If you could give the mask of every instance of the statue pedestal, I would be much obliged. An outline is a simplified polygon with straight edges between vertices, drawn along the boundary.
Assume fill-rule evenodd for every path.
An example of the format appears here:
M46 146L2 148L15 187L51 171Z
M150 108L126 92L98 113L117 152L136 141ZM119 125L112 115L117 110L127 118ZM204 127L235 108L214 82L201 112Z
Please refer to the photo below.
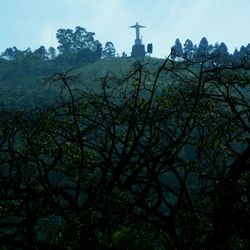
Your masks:
M133 44L131 55L133 57L144 57L146 53L145 48L146 47L142 44L135 44L134 46Z

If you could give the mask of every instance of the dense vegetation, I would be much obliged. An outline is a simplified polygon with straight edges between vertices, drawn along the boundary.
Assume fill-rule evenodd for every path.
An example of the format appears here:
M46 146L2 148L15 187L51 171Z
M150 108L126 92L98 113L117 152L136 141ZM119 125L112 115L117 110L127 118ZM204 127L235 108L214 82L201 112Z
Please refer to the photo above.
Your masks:
M122 53L123 57L118 57L113 43L109 41L102 45L99 41L95 39L95 33L89 32L84 28L78 26L74 30L70 29L58 29L56 36L58 43L58 48L51 47L47 49L43 46L33 51L29 48L23 51L15 47L6 49L0 56L0 106L4 105L5 109L29 109L53 103L58 97L58 88L46 85L46 80L55 73L75 70L81 73L83 72L82 76L87 82L84 89L93 87L91 90L97 91L97 87L95 83L95 78L100 76L109 71L117 73L122 70L128 69L133 60L127 57L125 52ZM204 60L207 56L216 55L215 59L209 61L218 66L229 66L233 64L237 65L244 61L250 54L250 45L242 46L239 51L237 50L232 54L229 53L225 43L210 45L204 36L198 45L194 45L192 41L187 39L182 47L180 39L176 39L175 45L172 47L171 58L176 61L185 60L197 61Z
M213 63L222 66L227 66L231 64L238 64L245 60L246 58L250 56L250 43L246 46L241 46L240 51L236 48L232 55L230 54L226 45L223 41L221 44L216 43L215 45L209 44L209 43L206 37L203 37L198 45L194 44L190 39L187 39L183 45L177 37L175 44L171 49L171 59L181 58L183 60L197 60L195 61L203 60L210 55L214 55Z
M23 51L20 50L15 47L6 49L0 56L0 105L4 105L8 109L24 108L27 109L34 108L38 106L45 105L49 102L53 102L58 96L58 88L49 87L44 84L48 78L55 73L71 70L96 62L102 58L107 59L114 58L116 51L112 42L108 42L103 46L99 41L94 39L95 33L89 32L85 29L81 27L76 27L75 30L67 29L59 29L57 32L57 38L59 46L56 49L52 47L48 48L48 51L43 45L33 51L29 48Z
M2 55L0 61L0 99L3 106L0 112L0 249L7 249L130 249L250 249L248 228L250 220L249 192L250 182L250 74L249 45L231 55L227 51L225 44L211 46L204 37L198 47L187 40L183 48L178 38L170 56L164 60L148 58L139 59L115 58L115 50L112 42L107 42L104 48L94 37L94 33L77 26L75 30L61 29L57 32L59 47L46 49L42 46L37 50L19 51L16 47L7 49ZM108 64L111 72L106 73Z
M109 73L98 81L103 92L90 93L74 87L74 82L78 80L77 76L62 73L56 74L50 79L51 85L61 84L64 88L62 101L35 112L10 112L2 110L0 116L0 249L249 249L248 225L250 220L249 193L250 178L249 173L250 146L249 141L250 124L249 89L249 67L247 59L236 65L224 66L213 63L217 55L211 55L197 62L186 60L179 62L169 59L162 61L160 66L145 60L135 62L127 74L119 77Z

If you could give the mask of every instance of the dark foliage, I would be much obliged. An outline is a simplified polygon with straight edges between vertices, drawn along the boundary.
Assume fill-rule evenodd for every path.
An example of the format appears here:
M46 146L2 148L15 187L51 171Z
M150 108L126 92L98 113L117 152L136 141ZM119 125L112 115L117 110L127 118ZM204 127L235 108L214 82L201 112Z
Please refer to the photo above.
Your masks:
M50 68L52 64L49 64L48 60L53 62L58 65L61 65L61 67L68 68L76 67L84 63L88 63L96 61L100 59L104 54L104 57L115 57L115 48L112 42L107 42L105 45L104 51L103 53L102 45L99 41L94 39L95 32L89 32L84 28L77 26L75 30L67 29L58 29L56 36L59 44L58 48L58 54L56 48L50 47L47 51L44 46L41 46L33 52L29 48L24 51L19 50L15 47L11 48L7 48L1 55L1 59L7 63L7 61L12 61L21 65L23 64L23 61L30 60L32 59L32 64L48 64ZM53 68L55 73L57 70Z
M61 83L67 91L66 102L56 104L45 110L30 114L23 112L9 112L2 110L0 117L0 241L1 249L249 249L249 240L248 227L250 219L249 200L249 188L250 184L249 167L250 150L249 139L250 128L249 123L249 73L247 63L227 67L211 65L215 58L211 56L194 63L190 61L176 62L167 58L157 70L145 63L136 62L124 78L118 78L110 74L99 80L103 90L101 94L88 94L70 87L76 78L67 74L56 74L50 80L52 84Z
M217 42L215 45L209 44L207 38L203 37L200 42L198 46L193 44L192 40L187 39L184 44L183 49L181 43L179 39L176 39L175 44L171 49L171 58L177 60L190 60L198 62L204 60L208 57L214 57L215 61L209 61L213 64L217 66L215 67L224 66L222 67L236 65L241 63L244 64L249 60L250 52L250 43L246 47L242 46L239 51L236 49L233 54L230 54L225 43L223 42L219 44Z
M103 57L106 58L104 57L108 58L112 58L116 56L116 51L113 43L111 42L107 42L106 41L105 46L103 50Z

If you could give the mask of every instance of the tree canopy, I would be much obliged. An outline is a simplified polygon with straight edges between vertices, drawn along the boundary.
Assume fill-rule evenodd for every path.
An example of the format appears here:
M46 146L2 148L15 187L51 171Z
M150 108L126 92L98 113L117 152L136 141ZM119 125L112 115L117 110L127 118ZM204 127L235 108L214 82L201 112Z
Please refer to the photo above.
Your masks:
M118 77L110 73L99 80L103 93L90 93L75 89L72 84L79 79L76 76L64 73L55 74L50 80L51 84L62 84L66 99L36 113L12 112L2 111L0 117L0 199L0 242L3 249L133 249L249 249L248 227L250 219L249 204L249 189L250 185L249 166L250 147L249 138L249 64L228 67L218 66L211 67L212 57L207 57L197 62L185 61L177 62L168 58L156 65L138 61L133 65L127 75Z
M103 50L103 55L104 59L105 57L107 58L111 58L116 56L116 51L113 43L111 42L107 42L106 41L105 46Z
M204 58L209 58L214 57L213 63L217 64L217 66L221 65L225 66L231 64L235 64L244 63L250 54L250 43L246 46L241 46L240 50L236 49L234 53L230 54L226 45L224 42L219 43L215 43L215 45L209 44L209 43L206 37L203 37L198 45L194 44L190 39L186 39L184 43L183 48L179 39L176 39L175 44L171 50L171 58L176 60L181 58L184 60L200 61L206 59Z
M107 57L116 57L116 51L113 42L107 42L103 52L103 46L99 41L94 39L95 33L93 32L88 32L84 27L77 26L74 30L70 29L58 29L56 35L57 40L59 44L57 49L51 47L47 49L43 45L36 49L33 53L29 47L27 50L21 51L15 47L11 48L7 48L1 55L1 59L12 61L20 60L29 58L30 59L35 58L44 61L52 60L55 61L61 65L65 65L67 67L77 66L84 63L88 63L93 62L99 60L102 56Z
M22 51L13 46L2 53L0 60L0 82L3 88L6 82L20 93L10 101L23 98L28 105L42 101L32 91L46 81L48 88L55 88L58 92L56 97L48 92L42 96L44 107L30 110L19 108L0 109L0 249L65 249L69 250L82 249L146 249L209 249L249 249L250 195L250 95L249 91L250 73L250 45L244 46L230 54L225 43L211 45L204 36L198 45L187 39L183 46L177 38L170 54L165 60L148 58L134 61L127 73L117 75L110 72L92 82L87 76L84 80L68 69L98 60L102 57L113 57L116 51L112 42L107 42L103 49L100 42L94 38L94 33L80 27L73 29L58 29L57 36L59 44L58 49L41 46L33 52L29 48ZM88 91L82 87L87 84L99 87L96 91ZM26 92L31 93L31 101L24 96ZM39 76L34 84L32 76Z

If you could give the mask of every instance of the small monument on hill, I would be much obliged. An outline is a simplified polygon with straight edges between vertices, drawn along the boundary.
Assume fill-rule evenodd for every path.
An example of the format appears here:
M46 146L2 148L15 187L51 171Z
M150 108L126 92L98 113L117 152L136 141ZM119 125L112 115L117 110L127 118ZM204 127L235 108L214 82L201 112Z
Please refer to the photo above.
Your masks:
M128 27L131 28L135 28L136 32L136 39L134 40L134 44L132 48L131 56L134 57L144 57L146 53L153 53L152 52L152 44L148 44L147 47L147 52L145 50L145 46L146 45L142 44L142 39L140 37L140 28L145 28L146 26L139 25L138 22L135 25L131 26Z

